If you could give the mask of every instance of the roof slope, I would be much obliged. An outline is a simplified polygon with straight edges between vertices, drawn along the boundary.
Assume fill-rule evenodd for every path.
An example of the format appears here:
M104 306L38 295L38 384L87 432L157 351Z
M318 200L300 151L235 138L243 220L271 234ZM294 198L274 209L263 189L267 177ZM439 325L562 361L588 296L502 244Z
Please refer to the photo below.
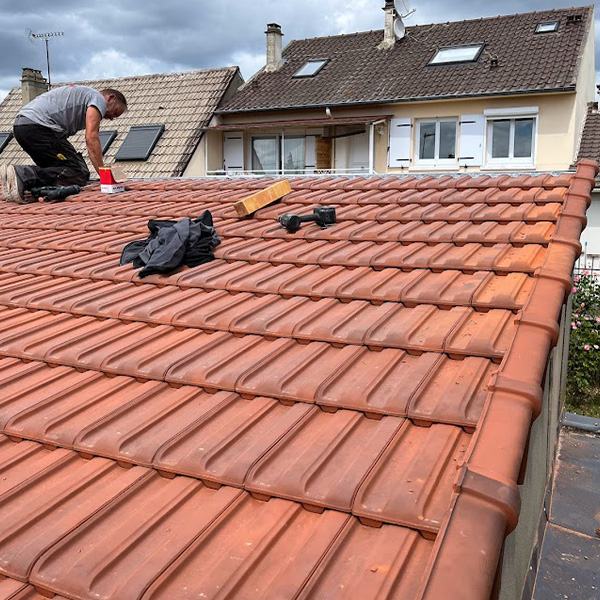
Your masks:
M539 409L541 383L561 305L565 299L597 165L583 161L575 174L557 176L296 178L284 203L263 209L251 220L237 220L231 203L270 183L264 180L135 181L127 193L104 197L93 187L61 204L0 205L0 574L66 598L327 598L488 599L505 533L514 526L518 509L517 478L532 418ZM119 267L119 253L127 241L144 237L149 217L182 218L210 208L223 241L212 264L140 280L130 266ZM292 236L274 221L283 212L309 213L316 204L336 205L340 222L326 231L310 224Z
M206 127L216 108L238 70L236 66L225 68L177 73L139 76L102 80L76 82L96 89L115 88L124 94L128 102L128 111L116 120L102 120L100 130L118 130L118 135L103 158L108 163L113 163L115 155L132 125L165 125L165 131L147 161L129 161L121 162L125 171L130 177L165 177L182 175L202 135L202 128ZM12 130L12 124L22 105L21 88L14 88L0 105L0 132ZM0 163L31 163L31 159L13 139L0 155ZM74 146L86 156L84 132L79 132L70 139Z
M292 41L283 52L285 65L275 73L260 71L217 112L229 112L296 107L399 101L417 99L548 91L553 90L574 90L583 47L593 23L593 7L581 7L563 10L553 10L407 28L407 37L387 52L376 48L383 39L383 31L374 31L345 35ZM427 66L439 47L484 43L484 52L475 63ZM330 59L315 77L299 78L292 77L308 59ZM559 20L559 31L547 34L535 34L536 24L550 20ZM581 14L582 22L568 22L568 17ZM491 66L492 57L498 60L498 66Z
M596 160L600 159L600 113L597 103L589 103L588 110L580 142L578 157L579 159L586 158Z

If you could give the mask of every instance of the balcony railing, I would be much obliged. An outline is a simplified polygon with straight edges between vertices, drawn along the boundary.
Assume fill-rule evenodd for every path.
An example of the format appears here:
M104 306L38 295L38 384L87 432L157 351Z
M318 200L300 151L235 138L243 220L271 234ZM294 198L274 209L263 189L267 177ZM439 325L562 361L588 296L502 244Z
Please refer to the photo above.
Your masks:
M320 176L343 175L364 175L369 174L369 167L361 167L350 169L320 169L310 168L294 170L252 170L234 169L207 171L207 177L262 177L267 176L271 177L292 176ZM370 174L376 174L375 172Z

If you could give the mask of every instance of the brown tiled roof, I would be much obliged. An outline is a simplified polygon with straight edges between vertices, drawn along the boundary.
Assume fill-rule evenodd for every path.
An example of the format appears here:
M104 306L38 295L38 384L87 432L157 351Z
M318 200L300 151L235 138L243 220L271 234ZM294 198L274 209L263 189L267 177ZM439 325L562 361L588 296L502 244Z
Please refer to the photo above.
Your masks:
M524 176L297 178L282 203L260 210L252 220L237 220L232 203L271 182L267 179L139 181L123 194L103 197L95 186L61 204L0 205L0 574L11 578L0 585L36 597L33 589L71 599L145 598L383 598L476 600L488 599L504 537L515 526L518 510L517 482L531 424L540 409L544 373L575 258L597 164L583 160L575 174ZM148 217L192 217L210 208L223 241L210 264L141 280L130 266L118 266L124 243L145 236ZM309 213L318 204L336 205L339 223L325 231L311 223L292 236L274 221L283 212Z
M583 130L579 148L578 159L587 158L597 161L600 157L600 114L597 103L589 103L588 110Z
M128 101L128 111L116 120L102 120L100 130L117 130L118 134L104 157L106 164L113 164L115 155L132 125L165 125L165 131L147 161L126 161L121 163L129 177L165 177L182 175L201 137L203 128L207 125L233 78L238 71L237 67L226 68L168 74L127 77L114 79L76 82L96 89L115 88L124 94ZM13 122L22 105L21 88L14 88L0 105L0 132L11 131ZM0 164L31 164L31 159L13 139L0 155ZM79 132L70 139L74 146L87 157L84 132ZM96 174L88 161L93 176Z
M593 7L579 7L407 28L407 36L390 50L380 50L376 47L383 39L383 31L377 31L293 41L284 50L285 63L279 71L270 73L261 71L217 112L251 111L306 106L327 106L485 95L562 90L574 91L580 58L588 33L593 27ZM427 66L439 47L471 44L484 43L484 52L475 63ZM308 59L330 59L315 77L297 78L292 77ZM536 24L550 20L559 20L559 29L556 33L535 34ZM582 15L582 22L568 22L568 17ZM497 66L492 66L492 59L497 59Z

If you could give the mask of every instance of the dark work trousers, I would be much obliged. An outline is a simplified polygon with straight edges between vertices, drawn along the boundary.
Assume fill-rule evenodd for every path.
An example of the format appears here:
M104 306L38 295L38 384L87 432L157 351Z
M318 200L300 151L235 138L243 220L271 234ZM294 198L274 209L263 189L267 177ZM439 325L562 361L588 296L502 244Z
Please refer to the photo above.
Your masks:
M40 125L29 124L15 124L13 130L15 139L34 161L37 166L16 166L18 174L27 190L38 187L71 185L75 184L83 186L89 181L90 173L82 154L77 152L65 136L51 129Z

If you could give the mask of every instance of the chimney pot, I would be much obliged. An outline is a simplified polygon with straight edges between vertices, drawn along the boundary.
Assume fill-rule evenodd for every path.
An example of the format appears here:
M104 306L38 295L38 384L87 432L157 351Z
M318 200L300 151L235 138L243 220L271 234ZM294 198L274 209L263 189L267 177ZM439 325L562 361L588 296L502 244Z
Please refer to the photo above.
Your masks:
M267 41L267 57L265 71L270 72L276 71L283 65L282 54L282 39L283 35L281 31L281 26L276 23L271 23L267 25L266 35Z
M47 80L43 76L40 70L29 68L23 68L21 81L22 101L23 105L27 104L35 98L48 90Z
M393 0L386 0L385 5L383 9L385 13L384 37L383 41L379 44L378 48L382 50L386 50L394 47L396 41L396 37L394 33L394 22L396 15L395 7Z

